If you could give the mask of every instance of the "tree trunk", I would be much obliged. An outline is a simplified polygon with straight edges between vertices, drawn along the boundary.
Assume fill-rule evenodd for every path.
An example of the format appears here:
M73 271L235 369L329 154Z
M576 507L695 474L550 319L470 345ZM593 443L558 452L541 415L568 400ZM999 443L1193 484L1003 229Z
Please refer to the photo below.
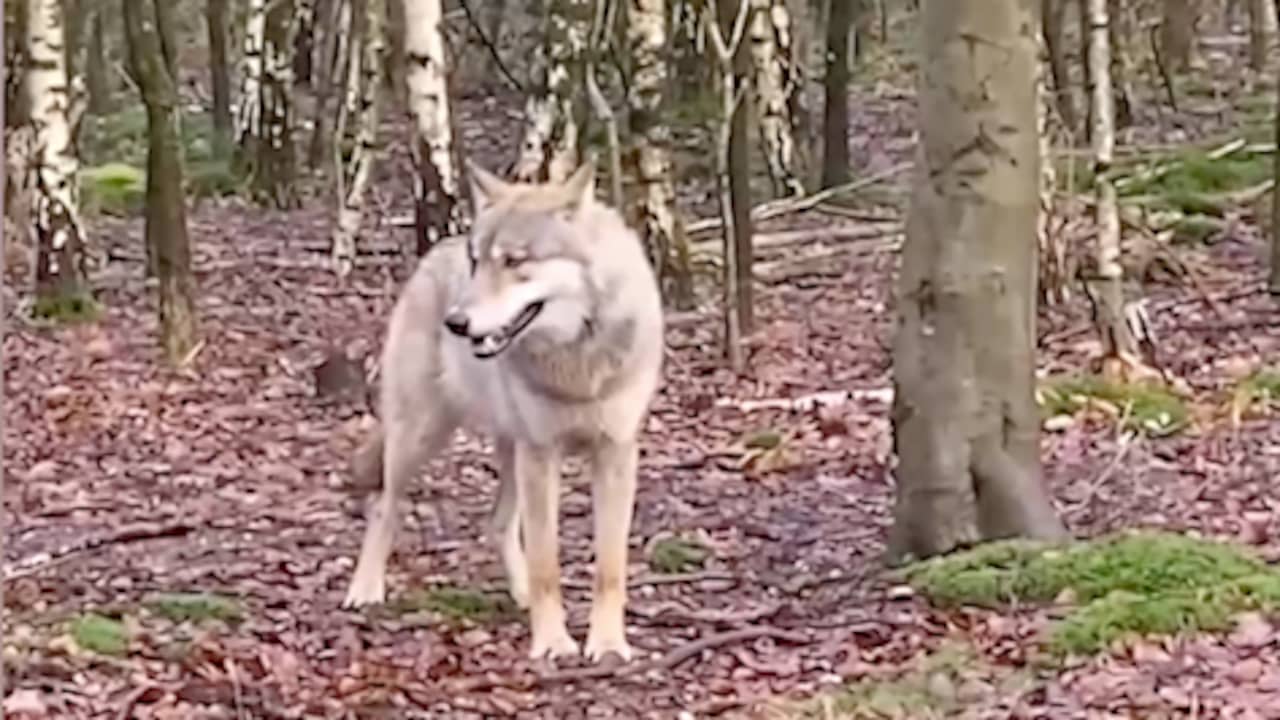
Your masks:
M1164 0L1161 30L1161 52L1164 61L1172 71L1181 71L1187 69L1191 63L1194 40L1196 11L1193 5L1194 0Z
M355 244L361 222L366 191L372 171L375 152L384 61L384 0L361 0L352 8L361 12L353 26L359 33L353 33L348 49L343 102L340 109L336 132L340 145L337 155L338 196L340 203L332 244L332 256L338 276L346 276L353 267L356 250Z
M383 0L387 3L386 14L388 20L386 24L387 45L385 67L383 75L387 85L398 102L406 100L408 63L407 52L407 35L413 30L408 26L406 4L405 0ZM406 0L412 2L416 0Z
M26 15L26 44L28 55L25 78L30 122L33 128L36 148L32 176L35 180L34 217L33 227L37 249L36 292L38 314L56 316L66 314L79 315L88 310L89 290L86 279L86 257L85 240L79 218L77 176L80 163L75 151L74 129L77 119L69 116L71 109L63 34L64 25L59 0L29 0Z
M1111 53L1111 71L1113 79L1115 122L1116 127L1122 128L1132 125L1135 100L1133 81L1135 75L1131 40L1136 32L1128 0L1108 0L1109 23L1108 28Z
M1120 262L1120 225L1116 190L1111 174L1115 137L1113 96L1110 73L1109 22L1107 0L1087 0L1089 9L1090 65L1094 125L1091 133L1094 153L1095 199L1095 220L1097 229L1096 268L1090 293L1094 302L1098 330L1103 338L1103 357L1137 357L1137 346L1125 318L1123 290L1123 268Z
M326 29L319 56L316 71L315 106L313 116L313 131L308 150L308 166L313 170L321 167L332 155L331 149L332 137L329 108L335 85L335 77L345 77L341 70L346 58L346 47L350 40L352 19L351 0L326 0L323 9Z
M1271 257L1268 287L1271 294L1276 297L1280 298L1280 152L1275 152L1273 156L1273 174L1271 230ZM1278 96L1275 123L1275 142L1280 149L1280 96ZM1277 91L1280 93L1280 84Z
M592 0L549 0L546 28L547 71L539 83L543 86L534 90L526 102L525 126L516 161L508 174L514 180L525 182L565 180L581 162L586 116L584 75L587 51L586 43L591 23L593 4Z
M230 138L232 130L232 120L230 108L230 78L228 69L227 46L227 0L206 0L206 20L209 49L210 72L213 98L213 124L218 137L223 140Z
M313 47L316 29L316 0L295 0L295 12L293 40L291 49L293 81L295 87L311 88L313 72L312 62L313 56Z
M1054 94L1054 103L1063 126L1073 137L1079 130L1079 126L1074 94L1072 88L1064 43L1065 15L1069 0L1042 0L1042 24Z
M1260 72L1266 69L1276 44L1277 34L1277 9L1275 0L1249 0L1250 22L1250 62L1253 69Z
M412 143L415 172L414 184L416 245L417 255L422 256L442 238L460 232L459 180L460 172L453 134L451 99L448 90L449 69L442 26L442 0L404 0L403 11L405 20L404 49L408 107L415 120L415 130Z
M898 467L898 491L888 552L895 558L932 556L977 540L1017 536L1055 539L1064 535L1040 475L1038 439L1040 423L1034 397L1035 249L1027 240L1035 234L1040 157L1036 126L1036 0L927 0L921 14L922 71L920 93L921 139L896 300L898 321L893 348L895 397L892 415Z
M258 152L252 178L253 192L260 202L266 202L279 209L291 209L299 205L295 184L295 153L291 101L293 90L292 58L295 0L270 0L264 19L261 94L261 107Z
M108 61L106 51L105 24L103 20L103 7L95 8L89 21L90 28L84 73L88 100L88 112L96 116L100 116L110 113L112 109L111 94L112 84L110 80Z
M262 143L259 135L262 125L262 92L265 34L266 0L248 0L240 75L241 84L235 132L239 155L243 163L251 168L258 155L258 146Z
M749 53L752 63L753 104L767 167L777 196L797 196L805 194L802 174L796 167L796 144L792 112L795 95L798 91L791 40L791 19L784 0L750 0L752 13L748 28Z
M1047 86L1053 69L1044 25L1039 39L1041 44L1040 53L1045 59L1037 64L1037 134L1039 139L1040 167L1040 211L1037 223L1037 236L1039 252L1038 265L1040 300L1047 305L1054 305L1068 301L1070 297L1069 289L1072 277L1068 267L1067 240L1064 233L1054 232L1056 172L1052 154L1051 129L1050 117L1053 110L1053 99Z
M849 110L848 105L848 86L851 78L850 65L850 35L856 3L863 0L832 0L827 26L827 47L824 86L823 166L821 183L822 187L831 187L848 182L851 176L848 142Z
M178 133L180 108L174 81L163 48L158 7L168 0L124 0L124 21L132 74L142 94L147 111L149 136L147 170L146 242L154 259L162 343L169 361L175 364L183 363L197 345L196 288L192 270L183 196L182 151Z

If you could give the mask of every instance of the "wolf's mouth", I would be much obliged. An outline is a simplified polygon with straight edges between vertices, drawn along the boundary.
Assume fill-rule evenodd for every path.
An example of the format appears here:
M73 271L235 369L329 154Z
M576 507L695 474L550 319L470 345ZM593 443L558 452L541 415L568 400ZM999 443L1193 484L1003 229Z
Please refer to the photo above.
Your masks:
M537 301L525 307L517 317L508 325L493 333L471 339L474 357L484 359L494 357L506 349L517 336L530 325L543 309L544 301Z

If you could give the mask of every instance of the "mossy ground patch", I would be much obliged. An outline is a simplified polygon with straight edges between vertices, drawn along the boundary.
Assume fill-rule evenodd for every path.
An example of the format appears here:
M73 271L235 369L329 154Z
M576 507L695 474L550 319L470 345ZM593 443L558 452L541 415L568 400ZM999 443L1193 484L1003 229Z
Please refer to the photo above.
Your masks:
M1093 374L1053 379L1037 388L1036 396L1045 417L1076 414L1081 411L1095 410L1122 421L1126 429L1134 430L1157 437L1173 434L1187 427L1190 421L1190 414L1184 401L1162 385L1147 382L1115 383Z

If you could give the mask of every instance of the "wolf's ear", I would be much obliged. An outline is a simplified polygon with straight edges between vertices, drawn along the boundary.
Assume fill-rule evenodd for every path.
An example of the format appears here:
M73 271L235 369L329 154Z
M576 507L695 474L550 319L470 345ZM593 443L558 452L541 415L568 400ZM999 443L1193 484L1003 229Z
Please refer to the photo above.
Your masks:
M595 193L595 175L594 158L590 157L564 182L563 191L567 200L568 208L572 211L578 210L594 201Z
M464 162L468 176L471 194L475 212L478 213L493 204L495 197L505 191L508 184L497 176L491 173L469 159Z

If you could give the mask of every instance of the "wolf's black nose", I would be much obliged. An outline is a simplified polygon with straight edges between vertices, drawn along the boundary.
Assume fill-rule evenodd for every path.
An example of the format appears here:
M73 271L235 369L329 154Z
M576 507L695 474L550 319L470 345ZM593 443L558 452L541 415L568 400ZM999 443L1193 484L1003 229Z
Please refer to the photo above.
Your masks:
M458 311L454 311L445 316L444 323L447 329L456 336L466 336L468 328L468 319L464 313Z

